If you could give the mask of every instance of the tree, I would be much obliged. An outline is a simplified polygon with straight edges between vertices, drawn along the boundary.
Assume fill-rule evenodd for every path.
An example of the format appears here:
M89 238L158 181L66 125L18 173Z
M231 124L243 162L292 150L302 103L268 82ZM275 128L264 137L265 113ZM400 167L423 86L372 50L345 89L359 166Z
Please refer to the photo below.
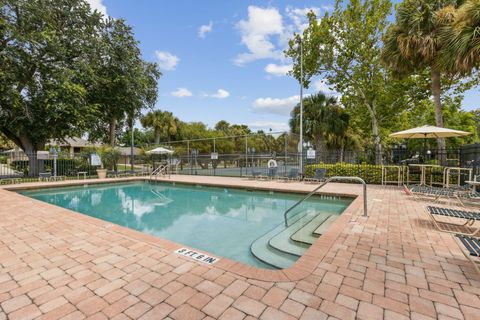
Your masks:
M160 143L161 132L163 125L163 112L160 110L154 110L156 111L151 111L149 112L144 116L140 119L141 123L144 128L149 128L153 129L154 133L154 141L155 145Z
M153 107L157 98L157 82L160 76L157 65L143 60L138 44L134 37L132 29L124 20L108 18L102 26L101 33L101 42L98 59L95 70L96 82L90 97L92 102L100 106L101 116L90 132L90 139L94 140L99 138L108 142L113 147L115 146L118 126L127 119L131 127L142 110L147 107Z
M326 154L330 150L341 151L337 154L341 155L345 146L349 124L350 117L346 111L342 108L334 97L328 97L324 94L320 92L304 99L304 122L305 136L313 140L316 147L322 154ZM299 124L300 106L296 105L291 113L290 124L291 130L294 134L299 132Z
M23 149L29 158L29 172L32 176L42 169L42 162L37 166L36 150L43 150L48 139L59 139L80 134L85 130L97 110L86 98L91 83L94 57L101 17L96 13L91 13L90 8L83 0L2 0L0 10L1 32L0 47L0 130L7 138Z
M401 75L409 75L417 73L423 70L428 69L430 73L431 81L431 91L435 107L435 122L437 126L442 127L444 126L441 97L442 91L442 73L448 72L448 67L442 64L441 53L444 50L440 35L442 26L444 21L439 18L438 11L448 5L455 6L457 1L453 0L406 0L398 5L395 24L390 27L385 37L385 47L383 55L384 60L391 69ZM445 138L437 138L438 146L441 153L441 164L445 163L446 158L442 151L446 149Z
M477 71L480 66L480 0L467 0L457 9L452 5L441 9L438 15L443 18L445 23L441 30L440 37L443 44L442 57L441 64L448 66L448 69L453 70L458 73L470 74L476 67Z
M370 125L375 148L375 163L381 163L382 150L378 112L380 107L384 109L387 114L391 114L387 105L379 106L383 95L387 94L391 81L381 62L381 55L382 49L381 36L387 27L387 18L390 12L391 4L389 0L352 0L345 5L342 0L337 0L335 7L331 15L327 14L319 21L311 11L308 15L309 25L303 32L302 41L304 52L304 65L305 77L302 81L308 86L312 77L317 76L324 78L333 89L342 94L342 102L346 108L360 108L369 115ZM289 43L289 48L285 53L294 60L293 75L300 80L300 56L297 44L301 36L297 35Z
M135 146L140 147L146 146L149 145L154 138L154 132L151 130L146 130L144 131L137 128L134 128L134 142ZM131 129L129 126L129 128L121 133L118 139L118 143L121 145L126 146L130 146L131 144Z

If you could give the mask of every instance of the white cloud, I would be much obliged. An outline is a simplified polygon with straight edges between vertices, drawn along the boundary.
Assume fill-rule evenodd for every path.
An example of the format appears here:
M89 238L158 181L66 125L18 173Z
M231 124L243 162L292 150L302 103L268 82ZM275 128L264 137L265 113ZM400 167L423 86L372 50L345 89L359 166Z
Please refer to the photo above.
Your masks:
M189 97L193 95L192 92L185 88L178 88L178 89L170 93L173 96L181 98L185 97Z
M275 76L286 76L287 73L292 69L292 65L281 65L270 63L265 68L265 72Z
M198 33L199 38L200 38L204 39L208 33L212 32L213 28L213 23L211 20L208 25L203 25L199 28Z
M177 65L180 60L178 57L166 51L162 51L157 50L155 53L160 69L167 70L175 70L175 69Z
M219 89L218 88L217 93L216 93L212 95L213 98L222 99L226 98L230 96L230 93L227 91L223 89Z
M307 13L313 11L318 17L320 13L320 8L316 7L298 8L288 6L285 10L285 14L283 17L278 9L273 7L265 8L254 6L248 6L248 18L244 20L240 20L236 27L240 30L241 38L241 43L247 47L248 52L239 54L234 61L235 64L240 65L260 59L267 59L284 60L283 50L287 47L289 39L296 33L301 33L308 25Z
M313 11L317 17L319 16L320 12L320 8L316 7L298 8L296 8L288 6L285 11L286 11L287 16L291 19L294 25L296 33L297 32L303 32L304 29L308 27L308 23L307 14L311 11Z
M252 109L257 112L266 113L270 113L280 115L289 115L292 110L294 106L300 102L300 95L295 95L285 98L273 98L269 97L265 98L258 98L253 102Z
M208 97L219 99L224 99L230 96L230 94L227 90L223 89L218 89L217 92L212 94L204 93L203 96Z
M239 65L259 59L271 58L278 59L282 55L281 50L278 50L272 42L271 37L276 35L278 36L283 33L283 24L282 17L277 8L262 8L254 6L248 6L248 19L240 21L237 26L241 34L241 41L247 48L250 52L239 54L235 60L235 64Z
M92 10L92 11L96 10L101 13L105 16L107 16L107 10L106 6L101 2L104 0L86 0L86 1L90 6Z
M283 122L258 121L257 121L255 122L249 123L248 126L251 130L255 131L262 130L268 133L270 129L274 132L280 132L289 131L289 126L287 123Z

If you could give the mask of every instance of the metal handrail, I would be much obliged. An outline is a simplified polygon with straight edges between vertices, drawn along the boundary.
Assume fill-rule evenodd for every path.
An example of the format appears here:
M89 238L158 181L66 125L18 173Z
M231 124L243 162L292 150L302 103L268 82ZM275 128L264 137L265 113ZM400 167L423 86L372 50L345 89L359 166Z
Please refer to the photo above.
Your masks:
M153 176L157 177L160 172L161 174L161 172L166 170L167 169L168 171L168 165L161 165L155 169L150 175L150 179L152 179Z
M289 212L290 212L301 203L306 200L308 199L313 195L321 188L333 180L355 180L363 184L364 211L363 216L366 217L368 216L367 211L367 185L366 183L362 178L354 176L334 176L327 179L321 184L303 198L297 202L292 206L286 210L284 214L285 226L288 227L288 223L287 216Z

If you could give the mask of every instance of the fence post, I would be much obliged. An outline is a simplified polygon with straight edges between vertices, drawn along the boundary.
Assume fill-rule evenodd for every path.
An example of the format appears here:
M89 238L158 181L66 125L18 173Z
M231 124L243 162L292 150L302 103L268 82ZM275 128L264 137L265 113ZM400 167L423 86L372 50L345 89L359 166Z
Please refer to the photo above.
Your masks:
M246 134L245 139L245 175L247 175L247 171L248 157L248 137Z

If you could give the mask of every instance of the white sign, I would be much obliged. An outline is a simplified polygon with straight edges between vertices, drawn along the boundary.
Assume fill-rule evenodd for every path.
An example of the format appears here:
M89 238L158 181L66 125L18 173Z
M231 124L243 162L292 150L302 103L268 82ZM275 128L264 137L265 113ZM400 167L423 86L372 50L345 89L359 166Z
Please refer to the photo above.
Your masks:
M188 257L196 261L198 261L211 265L219 261L219 258L214 257L198 252L185 248L181 248L177 250L176 249L175 253Z
M316 151L313 149L308 149L307 152L307 159L315 159L316 157Z
M214 160L218 160L218 153L214 152L212 153L211 154L211 159Z
M37 159L40 160L45 160L49 159L49 152L47 151L37 151Z
M99 155L97 154L91 154L90 157L90 161L92 166L100 166L101 164L101 160Z

